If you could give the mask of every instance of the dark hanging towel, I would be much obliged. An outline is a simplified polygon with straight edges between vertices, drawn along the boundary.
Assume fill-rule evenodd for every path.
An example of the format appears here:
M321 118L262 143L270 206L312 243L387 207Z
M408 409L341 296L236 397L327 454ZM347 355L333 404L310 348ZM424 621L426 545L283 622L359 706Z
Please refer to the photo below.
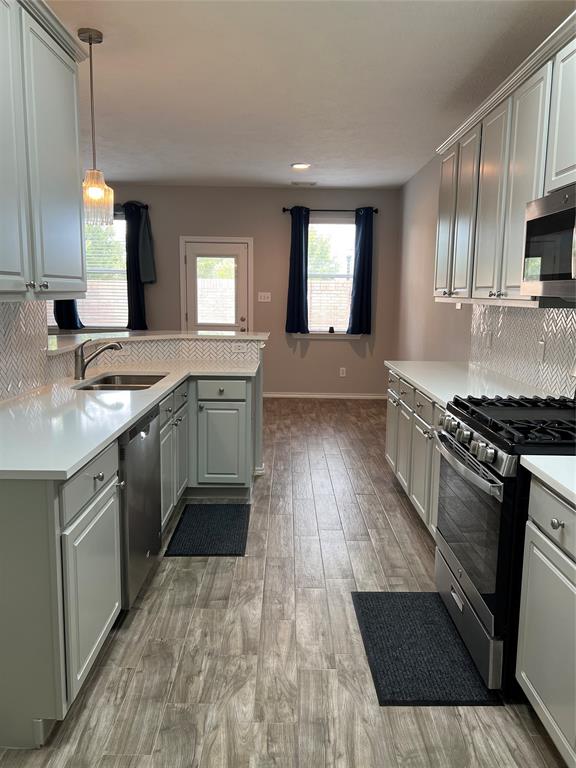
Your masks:
M285 333L309 333L308 324L307 289L308 261L308 232L310 209L302 206L293 206L290 211L291 217L291 240L290 263L286 322Z
M156 281L152 235L148 211L148 206L137 201L128 201L123 206L126 223L127 286L128 290L128 330L147 330L144 289L144 283L151 283Z
M374 209L370 207L356 209L355 214L356 233L355 238L355 257L350 316L347 334L371 334L372 298L372 262L373 240L373 219Z
M66 300L55 300L53 305L54 309L54 317L59 329L66 330L79 330L84 328L78 314L76 300L72 299Z

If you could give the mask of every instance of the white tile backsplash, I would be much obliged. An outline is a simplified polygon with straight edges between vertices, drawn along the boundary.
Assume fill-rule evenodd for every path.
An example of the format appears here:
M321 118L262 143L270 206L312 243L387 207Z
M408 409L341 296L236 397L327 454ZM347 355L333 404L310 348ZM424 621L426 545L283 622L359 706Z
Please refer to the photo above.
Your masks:
M47 340L46 313L45 301L32 302L0 303L0 400L16 396L36 387L42 386L46 382L47 368L46 348Z
M473 307L471 346L471 360L488 368L544 390L551 395L573 395L576 385L576 380L569 374L576 360L576 309L529 309L478 304Z

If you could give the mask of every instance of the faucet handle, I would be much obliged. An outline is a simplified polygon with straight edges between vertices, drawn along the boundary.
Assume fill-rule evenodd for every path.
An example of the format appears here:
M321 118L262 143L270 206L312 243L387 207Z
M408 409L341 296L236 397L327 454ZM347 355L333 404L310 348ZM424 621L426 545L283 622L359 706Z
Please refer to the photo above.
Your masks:
M76 351L79 353L83 352L85 346L93 341L92 337L82 342L76 347Z

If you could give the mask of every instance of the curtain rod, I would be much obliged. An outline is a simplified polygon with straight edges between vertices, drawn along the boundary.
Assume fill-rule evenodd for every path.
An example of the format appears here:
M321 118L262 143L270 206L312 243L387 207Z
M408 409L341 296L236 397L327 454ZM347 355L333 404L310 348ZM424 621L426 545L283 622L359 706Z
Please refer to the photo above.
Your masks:
M357 209L308 209L312 212L338 212L336 213L342 212L353 213ZM283 213L290 212L291 208L287 207L283 207L282 210ZM378 208L373 208L373 211L376 215L378 212ZM364 207L370 207L368 206L361 206Z

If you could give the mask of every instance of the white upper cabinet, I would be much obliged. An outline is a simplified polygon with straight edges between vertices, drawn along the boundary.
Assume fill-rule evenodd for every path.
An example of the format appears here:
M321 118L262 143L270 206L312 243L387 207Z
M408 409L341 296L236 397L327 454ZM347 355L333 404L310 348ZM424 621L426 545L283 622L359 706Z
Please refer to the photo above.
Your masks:
M546 178L545 189L547 193L576 181L576 40L573 40L556 55L554 62L550 124L546 165Z
M54 37L22 8L17 0L0 0L0 300L40 299L82 295L86 291L81 174L78 130L77 63L54 38L58 39L81 60L83 53L75 49L68 34L51 16L47 23Z
M441 172L439 196L435 275L434 296L449 296L451 285L452 257L454 230L458 165L458 146L457 144L444 154L441 161Z
M32 208L33 257L37 287L42 293L81 292L86 290L81 183L81 168L79 152L77 91L77 65L35 20L22 11L24 76L27 120L27 140Z
M23 97L19 39L19 8L15 0L0 0L0 212L0 293L25 296L28 269L27 196L26 164L24 140L22 129L23 121Z
M480 162L476 230L473 288L472 297L489 298L498 296L503 248L503 226L505 211L508 151L510 128L511 100L510 98L491 112L482 122L482 141Z
M529 296L522 296L520 292L523 270L526 204L530 201L543 196L546 147L548 128L550 96L552 77L552 62L548 62L512 95L512 118L508 174L507 203L504 230L504 248L500 290L503 298L531 300Z
M481 128L477 126L459 141L459 155L454 233L454 244L451 276L450 295L457 297L470 297L471 291L477 199Z

